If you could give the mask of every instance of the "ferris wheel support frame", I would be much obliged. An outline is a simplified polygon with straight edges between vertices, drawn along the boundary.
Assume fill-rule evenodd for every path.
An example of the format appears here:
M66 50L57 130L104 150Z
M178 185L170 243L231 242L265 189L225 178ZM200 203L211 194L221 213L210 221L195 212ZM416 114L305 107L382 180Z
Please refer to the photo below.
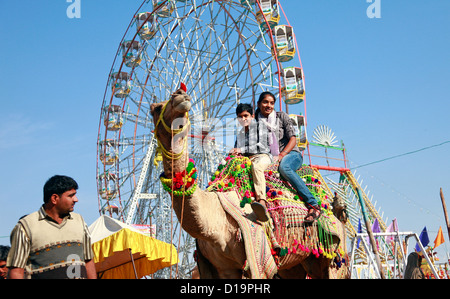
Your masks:
M143 161L142 169L139 176L138 181L133 193L130 206L130 210L128 211L126 220L126 224L130 225L133 219L139 199L153 199L157 197L157 195L148 193L142 193L142 189L144 181L147 176L147 174L151 158L156 147L155 137L154 136L150 142L149 147Z

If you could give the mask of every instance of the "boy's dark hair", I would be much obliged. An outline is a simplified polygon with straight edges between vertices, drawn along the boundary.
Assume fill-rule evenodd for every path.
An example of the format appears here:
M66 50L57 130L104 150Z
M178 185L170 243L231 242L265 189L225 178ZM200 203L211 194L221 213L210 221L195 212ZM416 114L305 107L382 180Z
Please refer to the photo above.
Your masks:
M47 203L50 199L53 194L61 195L65 192L73 189L77 190L78 186L77 182L73 179L67 176L60 175L56 175L48 179L43 188L43 197L44 203Z
M236 115L238 116L243 112L248 112L253 115L254 114L252 106L249 104L243 103L239 103L236 109Z

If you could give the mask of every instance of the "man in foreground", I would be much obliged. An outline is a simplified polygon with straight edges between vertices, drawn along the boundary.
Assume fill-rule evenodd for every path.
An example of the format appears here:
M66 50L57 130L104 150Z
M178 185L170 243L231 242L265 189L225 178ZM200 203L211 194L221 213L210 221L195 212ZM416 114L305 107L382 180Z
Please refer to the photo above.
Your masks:
M8 276L12 279L30 278L34 279L69 278L96 278L96 274L90 237L88 229L81 215L73 213L75 203L78 202L77 194L78 184L71 177L55 175L44 184L44 203L39 210L21 218L11 233L11 248L7 261L7 266L10 270Z

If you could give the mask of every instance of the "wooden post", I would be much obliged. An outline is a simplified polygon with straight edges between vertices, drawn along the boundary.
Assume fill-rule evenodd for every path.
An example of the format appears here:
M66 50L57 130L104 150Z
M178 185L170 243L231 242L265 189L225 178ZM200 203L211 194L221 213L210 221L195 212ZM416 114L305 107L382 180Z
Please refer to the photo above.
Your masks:
M440 190L440 195L443 207L445 219L446 220L447 230L449 237L449 241L450 239L450 225L448 216L446 206L444 197L443 192L441 187Z
M385 276L383 271L382 266L377 247L373 233L371 228L371 224L368 218L366 213L365 208L364 200L359 189L360 188L356 188L360 204L364 219L366 227L367 232L369 236L370 242L372 246L372 250L375 256L375 258L380 274L381 279L385 279Z
M134 260L133 255L131 249L132 248L128 248L129 251L132 264L136 280L137 278L138 280L138 277L136 269Z

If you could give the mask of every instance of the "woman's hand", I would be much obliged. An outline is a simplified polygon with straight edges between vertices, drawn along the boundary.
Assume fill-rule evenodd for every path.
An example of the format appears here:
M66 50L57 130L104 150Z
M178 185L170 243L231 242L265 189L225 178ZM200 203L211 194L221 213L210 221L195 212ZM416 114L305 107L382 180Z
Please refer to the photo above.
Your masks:
M279 155L274 157L274 159L276 162L277 160L279 164L282 160L287 154L285 151L282 151Z

